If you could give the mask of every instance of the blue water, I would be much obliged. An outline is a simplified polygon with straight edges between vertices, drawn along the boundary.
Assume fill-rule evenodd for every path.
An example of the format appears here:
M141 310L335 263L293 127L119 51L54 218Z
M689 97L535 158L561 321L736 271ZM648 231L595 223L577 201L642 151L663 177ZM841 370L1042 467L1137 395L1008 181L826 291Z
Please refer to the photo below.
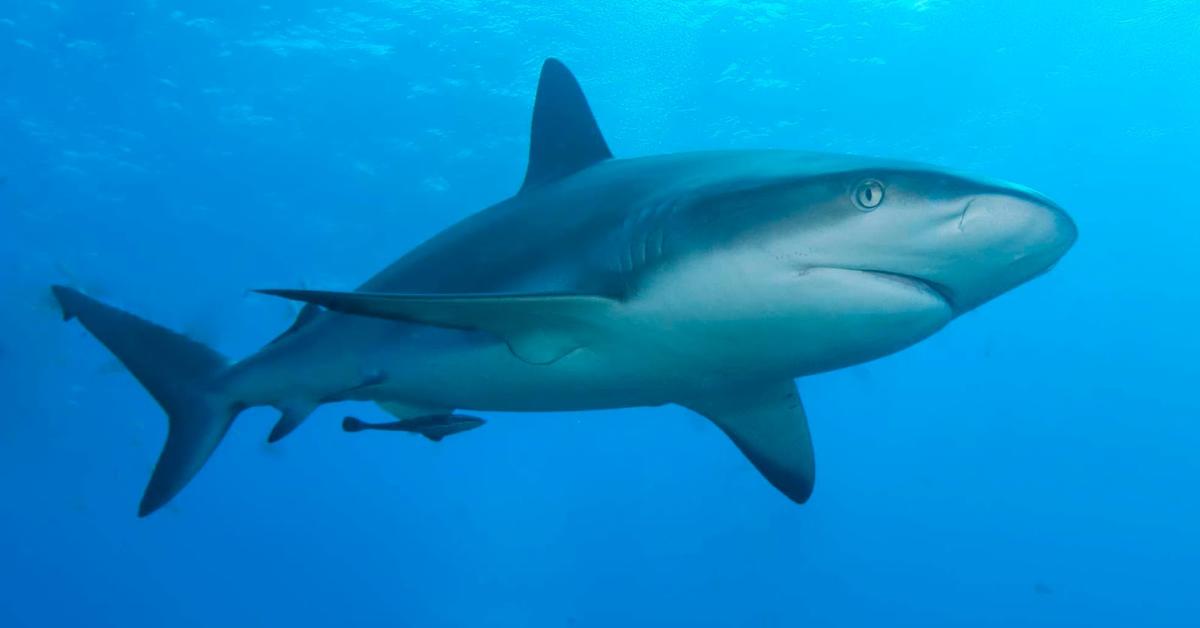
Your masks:
M1200 263L1200 13L1194 0L984 3L913 0L785 2L504 2L385 0L190 3L173 0L0 0L0 392L0 626L1200 626L1200 404L1196 396ZM547 55L563 58L579 77L617 156L700 149L774 147L860 153L930 162L1031 185L1066 207L1080 226L1081 241L1051 273L961 319L928 341L881 361L800 381L818 450L819 478L814 499L800 508L773 491L713 426L677 407L572 414L490 415L485 428L438 444L398 434L343 435L336 421L348 411L383 420L373 405L324 407L294 435L273 447L263 442L276 413L262 409L245 413L199 477L161 513L138 520L135 508L166 430L160 408L79 325L58 322L45 287L62 282L192 335L235 357L248 354L288 325L295 312L281 301L246 294L254 287L350 288L438 230L516 190L524 171L529 115L539 65Z

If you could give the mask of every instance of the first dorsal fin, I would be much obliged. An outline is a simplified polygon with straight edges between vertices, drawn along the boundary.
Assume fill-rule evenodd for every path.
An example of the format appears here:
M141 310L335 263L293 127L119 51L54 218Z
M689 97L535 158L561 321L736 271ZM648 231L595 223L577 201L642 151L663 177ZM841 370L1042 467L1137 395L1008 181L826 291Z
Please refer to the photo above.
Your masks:
M611 158L612 154L596 122L585 97L576 79L563 63L551 57L544 62L537 90L532 121L529 160L521 191L563 178L601 161Z

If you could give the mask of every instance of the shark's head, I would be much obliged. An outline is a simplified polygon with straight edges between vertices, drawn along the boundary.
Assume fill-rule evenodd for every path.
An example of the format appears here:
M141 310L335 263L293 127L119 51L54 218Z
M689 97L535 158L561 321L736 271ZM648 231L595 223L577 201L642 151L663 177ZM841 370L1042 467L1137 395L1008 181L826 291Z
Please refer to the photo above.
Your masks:
M972 178L928 167L880 162L877 166L867 162L860 167L841 168L819 174L810 173L760 189L756 204L768 210L752 231L766 236L774 255L799 270L832 269L863 272L913 284L943 301L953 316L966 312L1050 269L1074 243L1078 235L1073 221L1059 206L1037 192L1015 184Z
M682 230L668 234L666 250L677 240L685 254L697 254L695 278L690 285L682 272L675 280L697 294L711 293L710 313L728 302L742 303L740 310L724 312L717 318L756 321L757 331L737 339L761 355L773 349L779 353L774 364L796 373L818 372L887 355L927 337L958 316L1050 269L1074 243L1077 230L1069 217L1049 199L1021 186L972 178L924 166L847 157L778 152L740 154L738 161L722 161L724 177L715 177L676 211Z

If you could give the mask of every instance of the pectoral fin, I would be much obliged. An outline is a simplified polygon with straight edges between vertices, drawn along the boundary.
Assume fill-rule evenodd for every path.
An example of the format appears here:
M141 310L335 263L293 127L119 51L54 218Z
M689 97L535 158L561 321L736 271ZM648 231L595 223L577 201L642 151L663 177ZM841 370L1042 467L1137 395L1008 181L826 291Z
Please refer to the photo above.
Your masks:
M720 427L767 480L789 498L798 503L804 503L811 495L815 478L815 466L812 444L805 413L794 381L784 381L738 387L682 404L708 418Z
M504 340L514 355L531 364L548 364L587 344L597 322L616 305L617 301L603 296L559 293L531 294L409 294L342 292L302 290L260 290L261 293L318 305L338 312L449 328L489 332Z

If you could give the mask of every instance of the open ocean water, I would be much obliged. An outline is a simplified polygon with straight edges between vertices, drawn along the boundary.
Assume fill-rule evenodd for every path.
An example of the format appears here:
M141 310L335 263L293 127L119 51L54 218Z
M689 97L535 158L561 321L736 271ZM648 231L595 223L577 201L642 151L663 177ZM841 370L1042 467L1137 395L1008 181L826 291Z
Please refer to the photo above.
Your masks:
M1200 426L1196 358L1200 353L1200 4L1196 0L955 2L948 0L523 2L380 0L54 0L0 1L0 626L531 626L973 626L1200 627ZM485 428L437 444L405 434L343 435L342 415L385 420L373 404L326 406L285 442L263 442L277 413L261 407L243 414L197 480L160 512L139 520L136 507L167 430L161 409L79 324L62 325L47 287L62 283L188 334L234 357L247 355L292 323L296 308L247 290L271 286L350 289L437 231L515 192L524 174L530 115L539 68L546 57L562 58L575 72L617 157L706 149L793 148L916 160L1030 185L1065 207L1079 225L1080 241L1053 271L961 318L933 337L889 358L800 380L816 443L819 477L813 499L801 507L778 495L711 424L677 406L583 413L488 414Z

